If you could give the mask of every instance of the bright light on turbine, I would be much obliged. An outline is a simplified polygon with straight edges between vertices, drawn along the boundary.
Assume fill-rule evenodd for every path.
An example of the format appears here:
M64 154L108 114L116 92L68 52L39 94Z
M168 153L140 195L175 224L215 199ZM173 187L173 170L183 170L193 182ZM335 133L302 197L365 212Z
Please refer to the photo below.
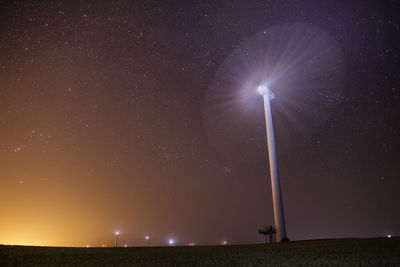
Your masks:
M145 236L146 242L146 247L148 247L149 246L150 236Z
M117 230L115 233L115 247L118 247L118 238L120 234L119 230L118 232Z
M262 85L258 87L257 92L262 96L267 96L265 95L269 96L270 101L271 100L275 98L275 96L273 92L265 85Z
M259 86L257 90L257 91L260 95L264 95L268 93L268 89L269 90L267 86L263 85L261 86Z

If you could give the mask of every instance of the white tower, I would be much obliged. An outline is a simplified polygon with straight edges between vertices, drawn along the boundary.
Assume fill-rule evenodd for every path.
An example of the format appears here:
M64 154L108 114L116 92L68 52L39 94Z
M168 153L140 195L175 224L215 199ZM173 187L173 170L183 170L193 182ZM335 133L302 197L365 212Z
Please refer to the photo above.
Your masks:
M118 247L118 238L120 234L120 232L118 231L116 232L115 233L115 247Z
M276 231L276 241L279 242L287 240L282 198L278 168L273 125L271 109L270 101L275 98L273 92L269 90L267 86L263 85L258 87L258 93L263 96L264 104L267 137L269 161L271 181L272 193L274 215L274 219Z

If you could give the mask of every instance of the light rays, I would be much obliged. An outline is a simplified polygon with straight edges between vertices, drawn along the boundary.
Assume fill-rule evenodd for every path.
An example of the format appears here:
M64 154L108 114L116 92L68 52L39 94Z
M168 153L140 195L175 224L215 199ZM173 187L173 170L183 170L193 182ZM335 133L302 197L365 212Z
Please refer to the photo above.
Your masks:
M257 95L256 90L261 83L267 85L276 96L272 106L277 134L278 152L282 153L300 144L314 133L326 120L335 102L335 97L340 94L343 66L341 53L336 44L334 38L320 28L306 24L283 24L258 33L239 45L218 69L211 83L204 102L204 125L209 140L217 150L229 158L247 161L259 161L264 160L264 146L247 147L249 138L256 139L258 143L265 143L262 113L263 108L261 99ZM248 151L239 155L234 152L239 145L239 151Z

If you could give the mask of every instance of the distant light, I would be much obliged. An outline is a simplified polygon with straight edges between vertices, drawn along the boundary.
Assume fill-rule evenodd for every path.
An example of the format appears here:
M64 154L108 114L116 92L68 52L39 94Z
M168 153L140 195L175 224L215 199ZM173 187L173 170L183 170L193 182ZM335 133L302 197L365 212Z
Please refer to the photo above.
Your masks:
M120 233L118 230L116 233L115 231L115 235L118 235L116 236L120 235Z
M195 243L194 242L190 242L189 245L190 246L195 246Z
M219 244L223 245L227 245L227 241L221 241L221 243Z
M14 246L13 242L12 244L11 242L11 246Z
M90 247L89 243L87 246L86 244L86 248L89 248Z
M128 247L127 243L126 245L125 243L124 247Z
M174 243L174 240L172 239L171 239L167 242L171 245L175 244Z
M145 236L146 241L147 240L151 238L149 236Z
M106 247L103 243L101 246L102 247L104 247L102 248Z
M389 234L389 235L386 236L389 238L393 237Z

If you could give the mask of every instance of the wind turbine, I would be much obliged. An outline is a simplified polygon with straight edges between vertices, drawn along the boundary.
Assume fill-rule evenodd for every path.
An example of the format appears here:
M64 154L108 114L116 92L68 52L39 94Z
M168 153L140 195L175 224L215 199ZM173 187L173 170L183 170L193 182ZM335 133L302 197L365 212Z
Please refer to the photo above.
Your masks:
M264 103L265 116L267 137L268 149L268 154L270 170L270 174L272 191L272 195L274 215L274 219L276 231L276 240L279 242L288 240L286 233L286 226L285 222L283 205L282 200L282 196L279 176L277 156L276 149L274 132L272 116L271 107L270 101L274 99L275 97L272 91L268 89L267 85L262 85L258 87L258 93L263 97Z
M117 230L115 233L115 247L118 247L118 238L120 234L119 230L118 232Z
M287 236L278 166L277 145L280 153L289 151L305 142L327 119L333 107L341 99L340 92L342 83L343 65L342 54L335 40L330 34L318 27L308 24L296 23L275 26L256 34L238 45L217 70L205 98L203 115L205 130L209 141L219 154L231 161L250 162L265 162L265 129L259 118L263 110L266 129L274 219L278 242L287 241ZM274 129L272 114L273 112L277 128ZM263 107L259 99L259 95L263 96ZM275 133L279 137L275 143ZM274 106L272 110L271 103L273 99Z

